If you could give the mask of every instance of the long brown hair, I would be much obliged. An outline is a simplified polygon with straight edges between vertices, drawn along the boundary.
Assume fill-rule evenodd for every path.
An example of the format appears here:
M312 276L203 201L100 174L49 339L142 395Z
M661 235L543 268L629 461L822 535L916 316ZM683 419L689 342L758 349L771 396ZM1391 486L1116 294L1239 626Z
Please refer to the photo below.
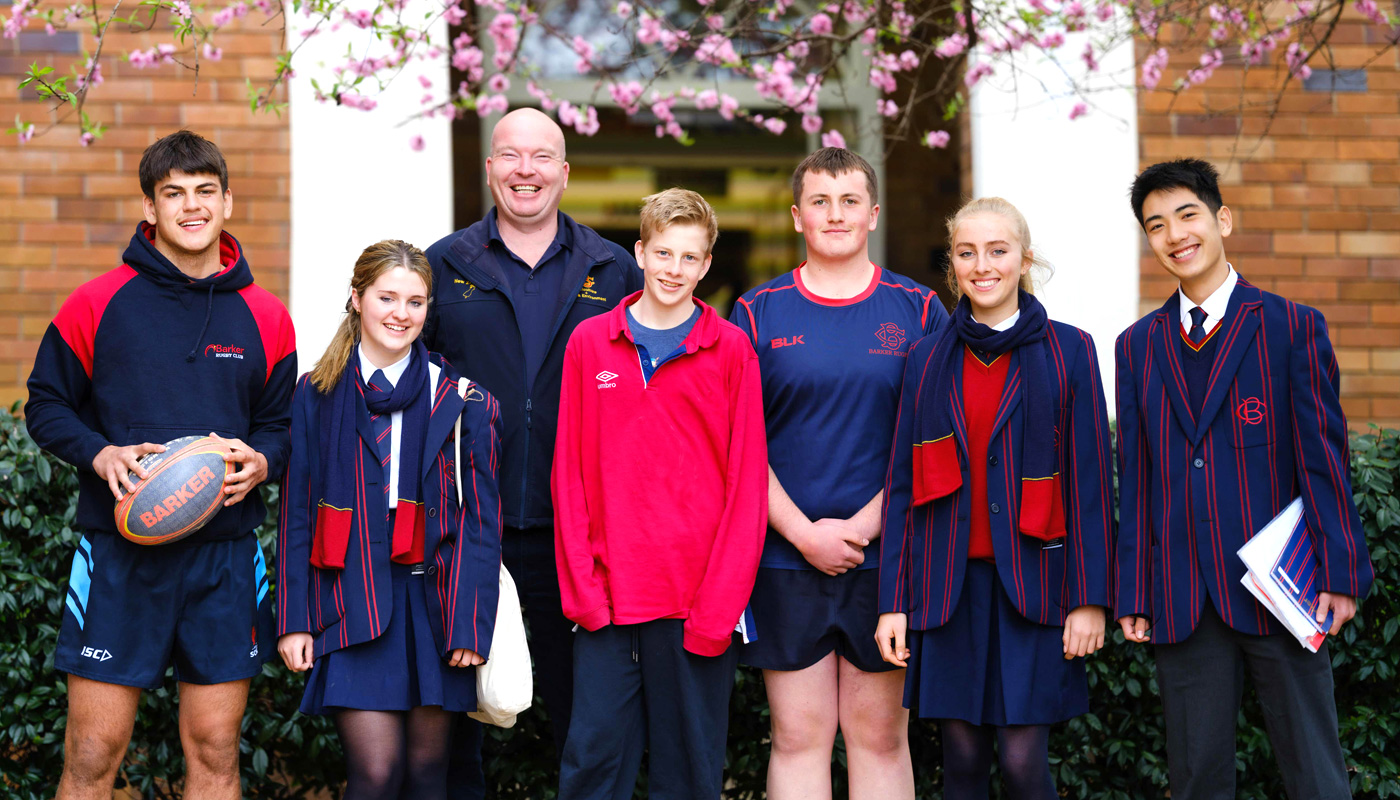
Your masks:
M419 248L400 240L383 240L366 248L356 261L350 284L352 293L361 298L380 276L396 268L406 268L421 278L430 298L432 293L432 271L425 254ZM345 315L324 354L310 373L310 381L322 394L328 394L340 379L360 339L361 325L361 314L355 309L351 299L347 298Z

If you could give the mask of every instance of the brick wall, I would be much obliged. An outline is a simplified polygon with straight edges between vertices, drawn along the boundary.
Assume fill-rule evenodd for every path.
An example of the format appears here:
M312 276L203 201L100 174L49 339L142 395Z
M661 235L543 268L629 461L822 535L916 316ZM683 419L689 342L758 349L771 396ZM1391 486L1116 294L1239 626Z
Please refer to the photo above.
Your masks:
M105 83L95 88L85 108L91 118L109 126L108 132L88 149L80 146L75 125L63 124L21 147L12 136L0 138L0 402L7 406L26 397L25 385L39 341L59 306L74 287L120 264L120 255L143 214L137 168L143 149L157 138L184 126L218 143L228 162L235 209L227 228L243 245L257 281L286 300L289 262L289 138L286 116L249 112L244 78L259 82L272 74L283 36L275 20L268 24L255 9L219 38L224 56L217 62L202 60L197 88L190 72L174 65L138 70L126 63L125 52L170 40L163 18L150 33L130 33L114 23L101 60ZM83 63L82 49L94 50L93 37L65 31L51 37L32 28L15 40L0 40L0 130L11 126L17 113L42 130L51 118L47 105L27 90L22 97L15 88L31 61L55 67L55 75L68 74L70 65ZM0 0L0 14L9 12Z
M1255 108L1272 99L1280 74L1272 63L1246 71L1238 63L1222 67L1208 83L1175 97L1164 91L1139 93L1140 158L1143 166L1173 157L1196 156L1210 160L1222 171L1222 195L1234 214L1235 230L1225 245L1233 264L1256 285L1319 309L1325 315L1342 373L1342 403L1353 428L1363 428L1369 422L1400 427L1400 68L1400 52L1393 48L1375 60L1380 33L1348 8L1332 40L1333 64L1344 81L1358 81L1364 71L1365 91L1311 91L1293 82L1280 98L1276 115L1261 109L1235 113L1242 101ZM1144 246L1141 262L1141 313L1155 309L1176 286ZM1196 66L1194 54L1175 57L1161 84L1169 87L1184 70ZM1326 81L1324 60L1314 57L1315 83Z

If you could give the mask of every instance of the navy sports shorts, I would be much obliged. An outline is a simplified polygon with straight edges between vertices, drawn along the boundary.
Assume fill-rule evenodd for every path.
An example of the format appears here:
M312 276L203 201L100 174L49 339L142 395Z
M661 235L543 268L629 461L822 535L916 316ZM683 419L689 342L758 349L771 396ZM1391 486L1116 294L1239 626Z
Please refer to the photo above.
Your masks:
M829 576L814 569L759 568L750 603L758 633L757 641L741 646L740 663L763 669L797 671L812 666L833 651L863 672L884 672L899 668L882 660L874 635L878 620L879 569L851 570L836 576Z
M168 667L173 666L177 681L196 684L215 684L251 678L276 654L272 606L263 554L255 536L209 542L188 540L160 546L136 545L117 535L104 533L85 536L79 543L71 571L55 661L57 670L101 682L150 689L160 686Z

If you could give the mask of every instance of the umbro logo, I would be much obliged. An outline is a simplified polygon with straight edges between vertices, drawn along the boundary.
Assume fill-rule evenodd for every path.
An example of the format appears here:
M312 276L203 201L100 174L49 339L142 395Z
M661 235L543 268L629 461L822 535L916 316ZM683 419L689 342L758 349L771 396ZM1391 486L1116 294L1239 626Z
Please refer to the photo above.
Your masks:
M614 381L619 375L605 370L598 373L595 377L599 382L597 389L607 388L613 388L617 385Z

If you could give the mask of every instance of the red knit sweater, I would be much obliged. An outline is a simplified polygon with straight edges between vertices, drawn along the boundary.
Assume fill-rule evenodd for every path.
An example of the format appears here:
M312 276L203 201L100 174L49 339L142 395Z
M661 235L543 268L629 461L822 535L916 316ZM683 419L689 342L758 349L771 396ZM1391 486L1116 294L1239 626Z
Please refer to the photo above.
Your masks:
M971 350L965 348L963 371L963 397L967 436L971 497L969 558L994 561L994 555L988 502L987 479L988 452L992 430L1004 390L1010 359L1008 354L1000 355L989 365L983 363Z

